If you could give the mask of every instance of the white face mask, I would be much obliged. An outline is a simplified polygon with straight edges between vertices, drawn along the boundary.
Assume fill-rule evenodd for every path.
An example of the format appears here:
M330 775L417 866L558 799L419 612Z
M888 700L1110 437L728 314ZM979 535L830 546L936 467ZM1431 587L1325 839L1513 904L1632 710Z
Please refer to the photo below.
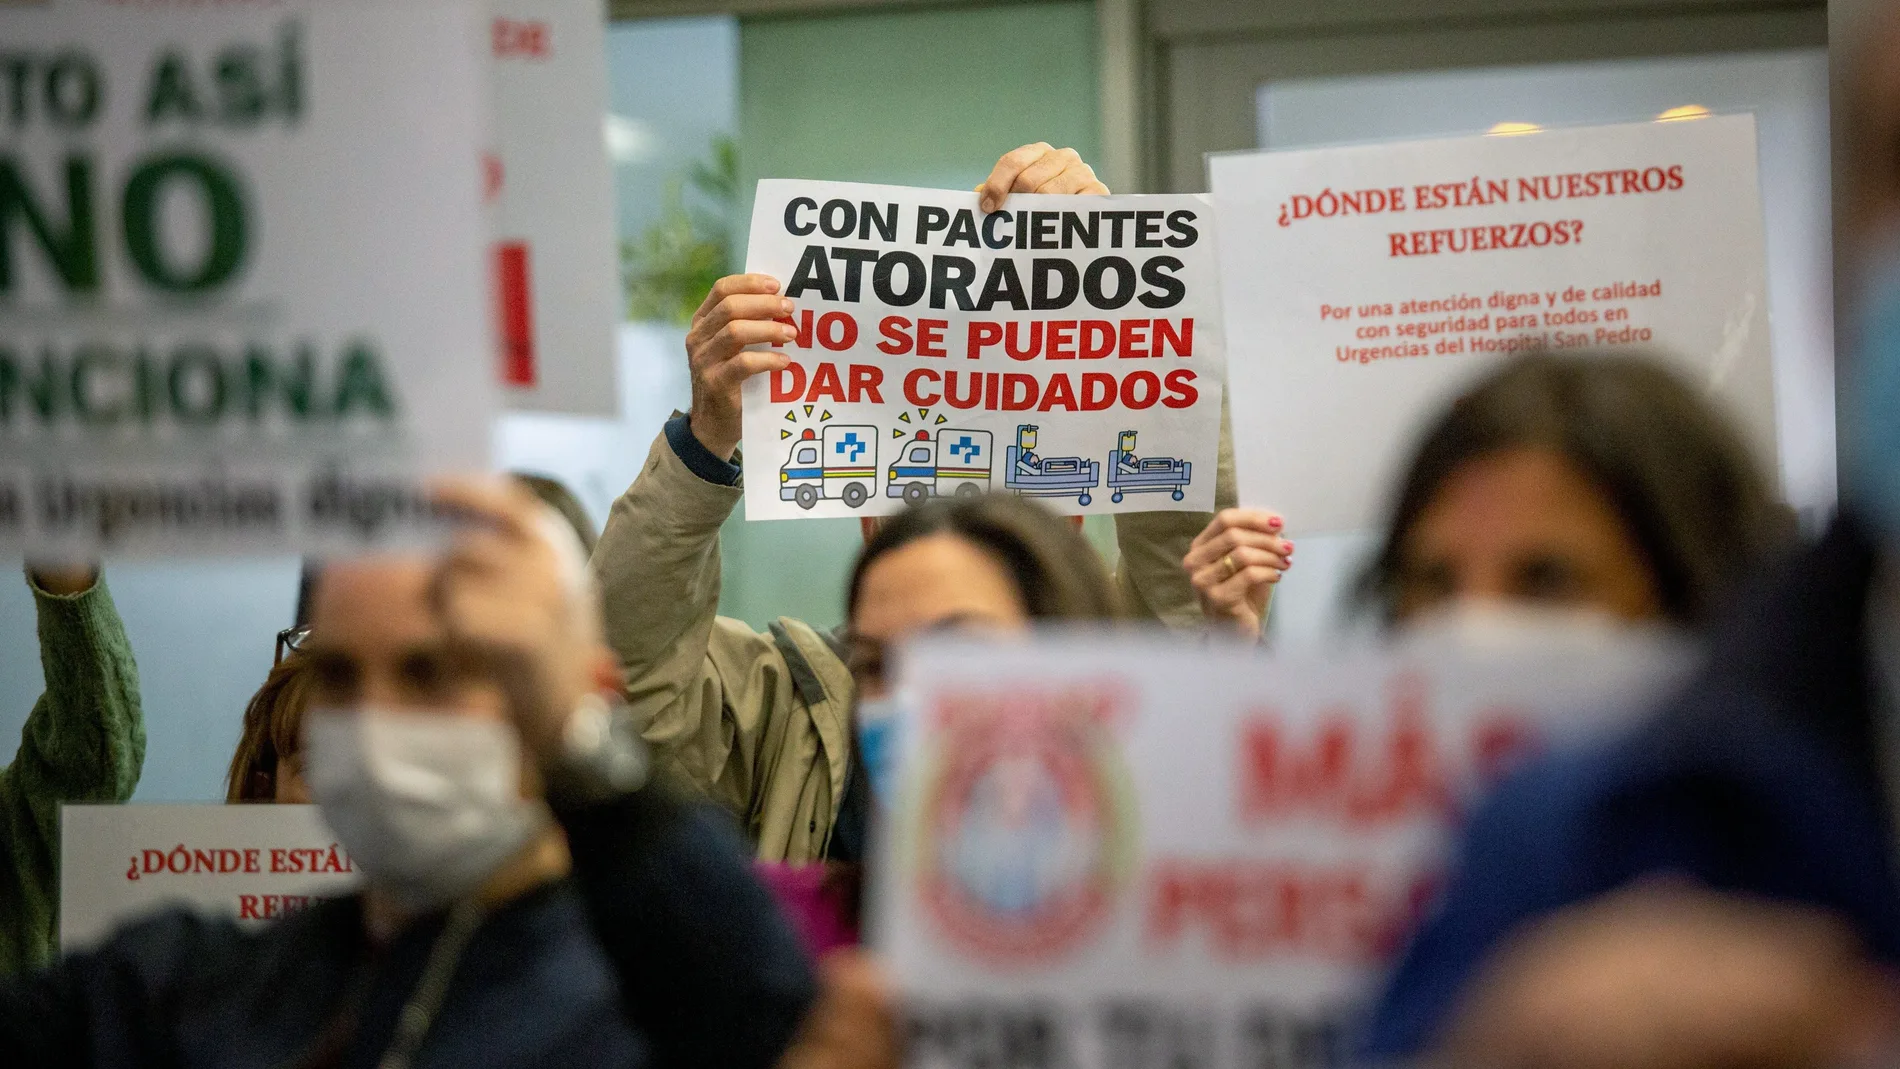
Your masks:
M1585 649L1616 641L1633 632L1661 629L1654 625L1631 625L1600 609L1575 606L1546 606L1533 603L1464 599L1424 612L1404 625L1399 636L1403 642L1447 643L1476 653L1506 653L1548 648Z
M307 782L330 827L370 880L411 910L440 908L472 892L539 833L551 818L543 804L520 797L521 758L518 737L509 725L451 713L312 710L303 728Z

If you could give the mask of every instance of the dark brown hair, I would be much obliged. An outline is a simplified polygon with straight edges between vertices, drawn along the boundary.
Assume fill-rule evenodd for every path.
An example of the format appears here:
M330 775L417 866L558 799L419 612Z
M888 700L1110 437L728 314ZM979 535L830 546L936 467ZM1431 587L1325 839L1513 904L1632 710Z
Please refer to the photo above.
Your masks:
M880 557L918 539L939 534L953 534L995 557L1009 572L1031 619L1105 619L1121 615L1114 586L1092 546L1071 523L1013 494L993 493L961 497L933 499L908 508L883 523L861 551L851 576L846 607L848 618L855 608L866 571Z
M1404 478L1381 547L1360 582L1361 597L1391 621L1396 611L1404 547L1415 524L1453 474L1470 461L1515 448L1541 448L1561 456L1607 497L1648 563L1666 616L1677 624L1701 624L1729 587L1766 553L1792 536L1792 517L1771 496L1769 486L1737 432L1703 397L1649 355L1528 355L1513 360L1462 394L1423 437Z
M294 758L300 751L300 730L309 697L309 677L307 657L294 650L275 666L246 707L240 740L227 776L227 803L276 801L276 775L279 758Z

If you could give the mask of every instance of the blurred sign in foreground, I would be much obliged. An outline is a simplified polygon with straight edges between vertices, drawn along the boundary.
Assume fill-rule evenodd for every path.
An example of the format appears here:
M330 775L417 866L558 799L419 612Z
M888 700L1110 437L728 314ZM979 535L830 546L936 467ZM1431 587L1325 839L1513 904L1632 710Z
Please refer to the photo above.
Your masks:
M265 5L134 5L55 0L0 13L0 312L0 553L346 548L411 530L426 518L416 479L423 471L486 467L495 403L488 219L483 215L480 162L485 144L484 18L458 0L286 0Z
M1059 636L998 649L951 641L923 646L904 658L900 798L880 860L872 933L910 1012L911 1065L1233 1066L1338 1064L1348 1028L1440 883L1454 820L1490 784L1542 745L1612 727L1676 672L1677 652L1601 635L1522 645L1507 656L1459 647L1287 657L1158 637Z
M69 805L62 808L60 872L60 946L68 952L95 943L123 923L166 906L182 906L247 922L272 920L308 907L315 899L351 894L360 877L314 805Z
M622 303L612 186L603 130L607 101L604 12L599 0L491 0L488 45L493 90L495 153L489 164L489 180L498 200L493 264L504 400L510 409L618 417L617 333Z

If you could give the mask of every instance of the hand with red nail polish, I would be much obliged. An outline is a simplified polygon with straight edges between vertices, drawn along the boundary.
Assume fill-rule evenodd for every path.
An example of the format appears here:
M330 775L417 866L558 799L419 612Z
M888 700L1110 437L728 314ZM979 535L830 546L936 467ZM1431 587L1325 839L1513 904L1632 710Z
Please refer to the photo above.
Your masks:
M1182 564L1200 600L1203 613L1212 625L1255 639L1260 635L1272 588L1291 565L1293 544L1281 536L1283 518L1261 509L1223 509L1193 542Z

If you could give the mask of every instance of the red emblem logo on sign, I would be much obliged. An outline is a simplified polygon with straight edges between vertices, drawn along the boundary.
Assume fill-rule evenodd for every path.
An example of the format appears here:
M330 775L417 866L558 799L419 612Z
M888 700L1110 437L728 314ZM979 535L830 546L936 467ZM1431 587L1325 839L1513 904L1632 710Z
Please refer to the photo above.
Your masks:
M995 693L940 704L942 760L930 779L924 799L919 888L925 909L946 939L972 955L995 964L1035 965L1055 961L1086 944L1110 915L1130 857L1131 810L1108 717L1117 704L1099 689L1041 694Z

